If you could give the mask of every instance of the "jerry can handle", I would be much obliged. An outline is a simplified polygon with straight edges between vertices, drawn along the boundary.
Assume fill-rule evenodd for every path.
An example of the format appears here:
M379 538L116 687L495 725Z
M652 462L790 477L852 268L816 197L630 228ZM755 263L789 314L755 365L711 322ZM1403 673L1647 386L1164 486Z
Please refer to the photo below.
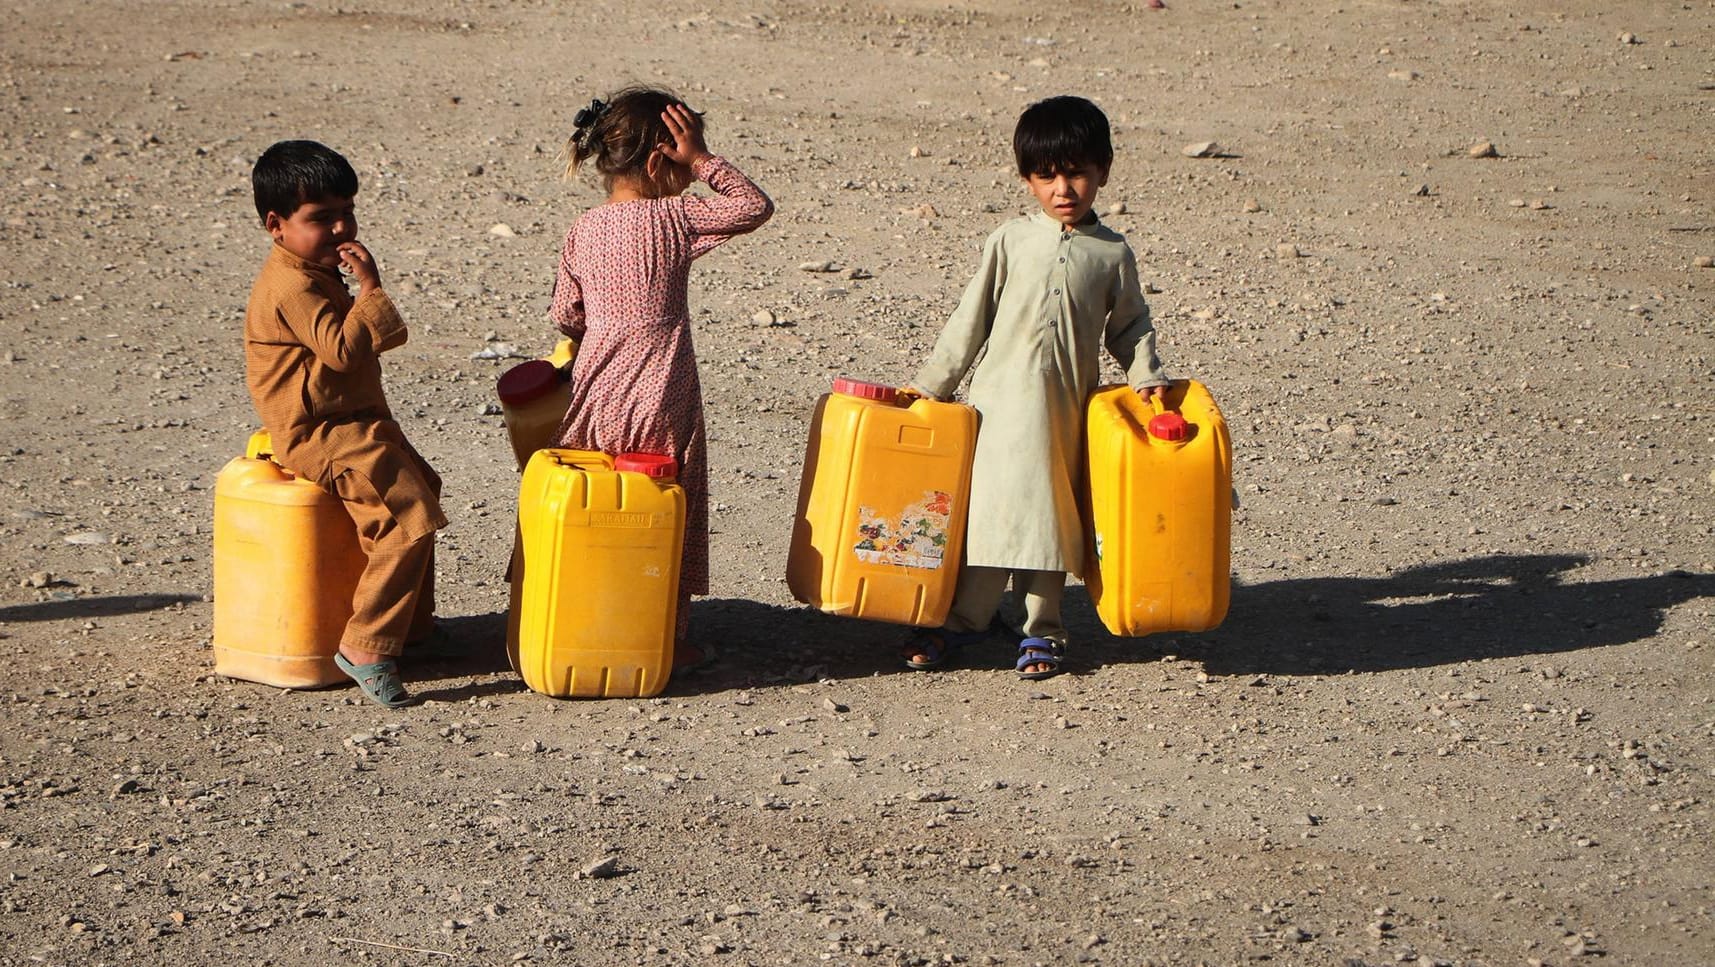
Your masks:
M246 459L264 459L271 460L274 454L274 450L272 446L271 435L267 429L253 431L246 444Z
M1180 413L1167 409L1164 398L1165 393L1156 393L1149 397L1154 414L1148 422L1147 427L1148 435L1152 438L1171 443L1180 443L1186 441L1191 435L1190 425Z

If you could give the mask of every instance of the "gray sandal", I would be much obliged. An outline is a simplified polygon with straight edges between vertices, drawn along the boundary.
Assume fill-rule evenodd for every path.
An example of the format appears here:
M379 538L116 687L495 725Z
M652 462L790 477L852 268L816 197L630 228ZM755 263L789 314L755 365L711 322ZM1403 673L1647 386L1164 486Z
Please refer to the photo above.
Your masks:
M398 673L397 662L393 659L367 664L354 664L341 653L336 652L334 660L339 669L356 682L365 696L386 708L400 708L414 704L414 700L406 690Z

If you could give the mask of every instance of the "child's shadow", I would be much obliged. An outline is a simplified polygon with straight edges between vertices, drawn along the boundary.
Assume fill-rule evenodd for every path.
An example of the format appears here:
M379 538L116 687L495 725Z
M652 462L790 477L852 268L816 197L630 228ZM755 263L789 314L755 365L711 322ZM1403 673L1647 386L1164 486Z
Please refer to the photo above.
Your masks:
M1221 627L1205 633L1156 635L1143 639L1118 639L1103 630L1084 588L1068 588L1065 615L1076 649L1073 663L1088 668L1114 663L1154 660L1166 652L1198 660L1213 674L1320 675L1427 667L1476 659L1535 656L1629 643L1657 634L1668 609L1691 600L1715 596L1715 575L1674 572L1665 575L1569 583L1563 577L1589 560L1580 555L1499 555L1412 567L1387 577L1307 578L1233 586L1229 614Z
M894 643L908 631L902 627L834 617L800 606L781 607L743 599L697 599L692 602L692 637L712 651L713 659L702 667L673 674L661 695L671 697L793 684L829 677L865 676L899 666L893 657ZM528 690L506 656L507 614L499 612L438 619L452 638L471 647L470 655L454 659L419 659L406 676L414 694L426 700L453 702L486 695L505 694ZM448 688L426 689L422 684L448 680Z

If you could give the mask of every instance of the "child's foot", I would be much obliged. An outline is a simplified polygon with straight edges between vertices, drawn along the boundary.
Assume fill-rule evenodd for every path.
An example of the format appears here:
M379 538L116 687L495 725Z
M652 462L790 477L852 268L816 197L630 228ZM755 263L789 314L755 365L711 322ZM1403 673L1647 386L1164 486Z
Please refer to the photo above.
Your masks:
M684 674L696 671L710 665L714 659L712 651L707 651L695 644L686 641L676 643L674 649L672 672L676 674Z
M1027 680L1039 680L1051 677L1059 672L1064 656L1064 646L1052 640L1038 637L1028 637L1019 642L1018 657L1015 667L1020 679Z
M966 646L978 643L986 637L986 632L953 632L944 628L918 629L901 645L899 655L906 667L915 670L932 670L940 667L953 658Z
M342 652L336 652L334 659L337 667L356 682L365 696L386 708L399 708L413 704L414 700L406 690L398 673L397 662L393 657L375 652L353 651L351 658Z

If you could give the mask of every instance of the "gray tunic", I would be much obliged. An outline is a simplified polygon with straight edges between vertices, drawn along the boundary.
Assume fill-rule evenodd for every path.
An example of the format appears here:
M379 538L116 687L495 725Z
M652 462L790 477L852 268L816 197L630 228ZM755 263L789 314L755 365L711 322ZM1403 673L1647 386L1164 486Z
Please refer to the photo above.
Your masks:
M1085 403L1098 383L1102 343L1127 372L1128 383L1137 388L1168 383L1155 349L1155 334L1138 279L1135 256L1122 235L1102 225L1093 214L1070 232L1043 212L1003 223L985 242L980 266L912 385L932 398L950 398L981 351L987 350L972 379L968 398L980 414L964 561L965 565L1082 573L1086 545L1080 498L1084 453Z

